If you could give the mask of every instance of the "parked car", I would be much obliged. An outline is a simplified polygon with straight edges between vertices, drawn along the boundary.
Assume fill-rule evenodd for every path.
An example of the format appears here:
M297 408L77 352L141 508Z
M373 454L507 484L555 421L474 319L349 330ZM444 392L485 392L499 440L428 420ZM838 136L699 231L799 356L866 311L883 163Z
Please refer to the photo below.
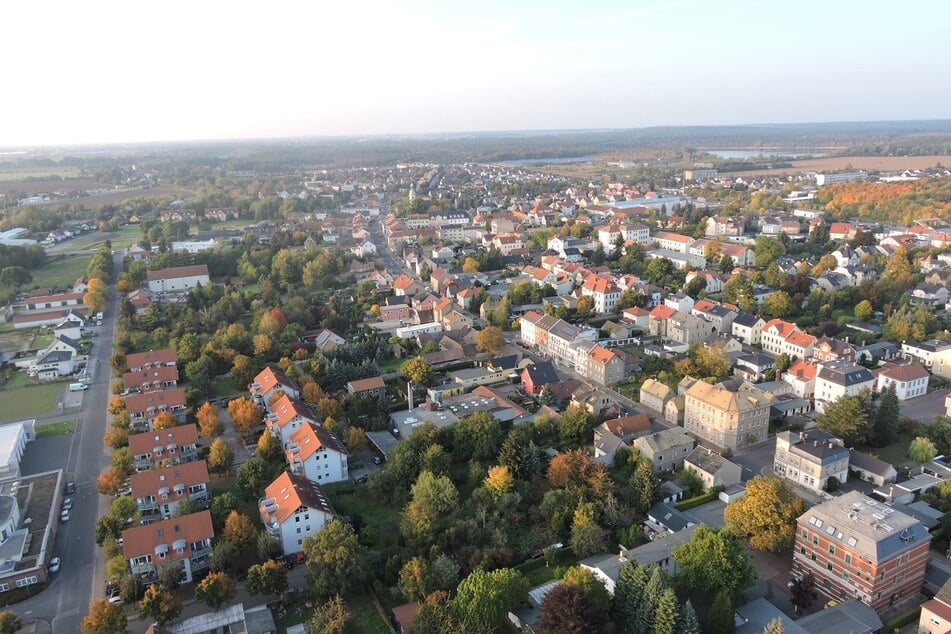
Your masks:
M108 602L112 604L120 604L123 602L121 594L121 589L117 587L110 591L107 597Z
M75 483L70 481L66 483L65 492L65 494L70 495L74 494L75 492Z
M72 499L70 498L65 498L63 502L62 509L67 511L71 510L72 506Z
M60 557L53 557L50 562L48 569L49 573L55 573L59 571L61 565L61 561Z
M70 514L68 510L62 510L60 516L60 521L63 522L68 522L70 518Z
M374 456L372 460L373 462L373 464L378 465L382 464L382 459L378 456Z

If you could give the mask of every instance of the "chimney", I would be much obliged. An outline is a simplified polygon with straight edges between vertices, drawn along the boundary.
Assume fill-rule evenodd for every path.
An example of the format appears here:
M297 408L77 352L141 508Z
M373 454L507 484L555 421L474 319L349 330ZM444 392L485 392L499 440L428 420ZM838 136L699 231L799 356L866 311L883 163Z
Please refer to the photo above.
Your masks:
M806 439L806 435L805 432L801 432L800 431L799 436L800 441L804 441Z
M819 441L817 440L813 440L814 447L818 448Z
M626 562L627 560L625 552L625 549L621 546L619 556L619 560L622 562Z
M833 443L831 441L828 443L828 447L830 450L833 449Z

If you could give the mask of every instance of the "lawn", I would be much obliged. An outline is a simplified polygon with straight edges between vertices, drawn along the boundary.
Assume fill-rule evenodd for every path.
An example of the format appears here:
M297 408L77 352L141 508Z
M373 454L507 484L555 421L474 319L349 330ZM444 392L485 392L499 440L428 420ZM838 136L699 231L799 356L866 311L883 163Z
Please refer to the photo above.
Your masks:
M5 420L20 420L30 418L53 411L57 406L59 396L66 387L66 383L56 382L10 388L0 390L0 415Z
M45 334L47 335L37 335L31 344L33 348L39 349L43 348L44 350L53 340L52 335Z
M401 508L394 504L374 499L366 494L365 487L355 486L349 483L330 484L324 487L336 511L341 515L350 516L352 520L355 515L359 515L364 526L371 527L375 536L376 546L382 546L384 542L399 538L395 526L398 525ZM393 530L384 530L387 523L395 525Z
M381 374L385 374L393 372L398 372L401 366L407 359L400 359L394 358L389 360L384 363L379 365L379 369Z
M42 425L36 427L36 437L39 438L52 437L64 435L74 432L77 424L75 420L67 421Z
M217 397L224 396L228 396L239 393L231 376L223 375L215 379L211 387L211 396Z
M46 264L38 269L30 271L33 277L30 287L50 287L59 288L69 286L79 278L85 275L91 255L70 255L51 258Z
M349 627L347 631L356 634L388 634L394 631L388 626L376 608L371 597L367 595L361 595L347 599L347 607L351 616ZM280 634L286 632L288 627L309 621L316 609L309 607L303 604L289 608L285 616L276 620L277 630Z
M909 462L908 449L911 442L914 438L914 435L906 432L900 432L895 442L885 447L867 447L862 450L884 461L896 466Z

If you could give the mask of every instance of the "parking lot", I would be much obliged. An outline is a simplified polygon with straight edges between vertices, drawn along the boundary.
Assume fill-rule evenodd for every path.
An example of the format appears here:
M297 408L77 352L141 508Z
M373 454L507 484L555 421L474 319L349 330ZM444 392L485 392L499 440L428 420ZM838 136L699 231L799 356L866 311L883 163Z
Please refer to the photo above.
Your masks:
M944 416L946 412L945 407L945 399L948 393L948 389L941 389L920 397L901 402L901 414L919 421L926 424L930 424L933 419L938 416Z

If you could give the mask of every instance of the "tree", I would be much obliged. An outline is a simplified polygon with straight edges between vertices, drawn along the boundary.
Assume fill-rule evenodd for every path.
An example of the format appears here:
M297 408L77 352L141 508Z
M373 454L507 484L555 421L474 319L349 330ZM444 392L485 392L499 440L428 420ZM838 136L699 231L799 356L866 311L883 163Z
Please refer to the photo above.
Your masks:
M453 611L453 607L447 592L439 591L429 595L421 605L409 634L451 634L466 631L467 627L459 621Z
M763 631L763 634L784 634L785 630L783 621L779 618L777 618L767 623Z
M558 633L579 634L595 633L604 631L604 611L596 606L581 587L575 585L561 584L550 590L540 605L539 619L535 630L540 634L554 634Z
M502 625L509 610L523 602L528 590L528 584L524 576L515 569L501 568L488 572L482 569L476 569L460 582L456 595L452 602L456 612L469 626L473 632L491 632Z
M589 503L579 506L574 513L571 534L571 546L577 556L583 558L603 551L605 546L600 527L594 520L594 505Z
M166 411L162 411L152 420L152 426L153 430L169 429L177 426L179 422L176 416L170 412Z
M908 449L908 454L910 459L921 464L932 461L937 454L937 449L930 439L919 436L912 440Z
M689 496L693 497L701 495L704 491L704 482L694 469L693 469L688 466L681 472L680 479L680 483L687 491Z
M680 634L700 634L701 630L699 620L689 598L683 606L681 610L680 621Z
M614 609L614 620L623 632L625 624L631 624L627 630L632 628L649 579L648 570L631 559L623 563L619 571L619 577L615 588Z
M143 597L139 604L140 619L150 618L161 625L165 625L179 616L182 609L182 602L175 594L161 589L154 583L147 588Z
M231 600L236 595L236 589L234 581L225 572L211 572L195 587L195 598L215 610Z
M579 565L577 565L568 569L562 579L563 583L580 587L593 604L605 611L610 607L611 597L604 585L590 570Z
M237 511L232 511L227 517L222 537L238 551L240 551L256 542L256 532L249 518L245 515Z
M283 452L280 441L269 431L265 430L261 435L258 440L256 447L255 455L260 457L267 462L274 463L283 461Z
M287 569L283 563L272 559L262 563L254 565L249 568L245 584L247 589L251 594L276 595L282 593L287 587Z
M452 558L441 553L429 560L419 557L415 557L402 566L399 577L399 586L404 595L410 599L421 600L435 591L448 590L454 587L458 579L459 567Z
M157 575L158 585L160 589L171 592L178 589L182 582L183 563L180 561L171 561L157 566Z
M585 319L591 316L594 312L595 304L593 296L587 295L583 295L577 299L576 313L579 318Z
M769 476L756 476L747 483L747 492L745 496L729 504L723 513L726 525L734 534L748 538L751 547L757 550L777 551L790 545L795 537L796 521L806 510L804 502L794 494L786 482L778 478Z
M733 259L729 254L724 254L720 260L718 266L718 270L722 273L727 274L733 271L735 264Z
M635 494L635 498L634 502L635 508L639 514L646 514L656 501L658 488L658 482L652 468L651 462L647 460L639 460L635 468L632 481L632 488Z
M680 611L676 595L673 589L668 587L662 592L655 609L654 624L653 632L657 634L679 634Z
M419 386L426 387L430 386L434 377L434 371L431 365L421 357L416 357L406 360L400 367L400 372L404 378Z
M511 489L513 482L513 478L507 466L494 466L489 468L487 477L485 479L484 484L493 494L496 498L500 498Z
M369 577L369 570L365 549L359 542L352 525L334 519L316 534L305 539L303 543L303 551L307 557L307 565L312 577L312 588L317 597L329 597L340 592L344 597L361 588Z
M449 520L458 506L458 491L450 479L445 475L437 476L428 471L422 471L411 489L412 501L406 506L401 523L402 530L407 539L421 543L431 542L442 525Z
M219 437L214 440L209 448L208 461L208 467L212 472L221 473L225 472L231 465L233 461L233 451L225 440Z
M818 592L815 587L815 581L812 573L806 573L805 575L796 577L792 580L791 594L794 611L798 614L800 609L807 609L818 597Z
M97 477L96 487L98 492L103 495L112 496L116 495L123 485L124 480L124 476L119 470L114 467L108 467Z
M870 301L866 299L857 304L854 309L854 314L857 319L864 321L866 321L872 318L874 314L874 308Z
M502 349L505 344L502 331L497 326L488 326L477 333L475 339L477 349L482 352L486 352L495 355Z
M198 427L202 437L207 438L216 438L223 433L224 427L220 419L218 412L217 407L210 402L206 402L196 411L196 419Z
M130 449L127 447L121 447L113 452L111 459L112 466L125 476L131 475L135 470L135 462Z
M351 619L351 615L343 599L339 594L317 607L312 617L305 625L306 634L344 634L348 629Z
M756 239L754 248L755 256L755 260L758 267L765 268L785 253L785 249L781 241L768 236L762 236Z
M497 455L504 433L498 420L489 412L479 411L464 417L455 424L453 430L454 445L457 455L479 461L488 461Z
M108 540L116 540L120 537L123 526L123 522L120 520L107 515L99 518L96 523L94 530L94 538L97 545L104 546Z
M464 260L462 268L463 272L467 273L471 273L479 271L479 264L473 257L468 257Z
M127 628L127 618L124 610L121 605L113 604L102 598L96 598L89 605L87 614L80 623L80 634L118 634ZM15 631L19 630L19 626L12 630L5 630L0 625L0 632Z
M126 495L115 498L110 505L110 516L123 521L128 521L136 519L139 515L138 506L135 501L131 496Z
M869 428L868 421L868 409L866 401L858 395L842 396L837 400L826 405L824 412L819 415L817 419L818 426L824 430L852 445L863 443L868 435Z
M582 405L570 405L561 415L559 419L559 429L560 435L563 441L574 444L583 444L590 442L592 433L592 419L587 410Z
M20 266L8 266L0 270L0 285L7 287L12 287L17 294L21 288L32 282L33 278L30 272L26 269Z
M781 290L768 294L765 298L761 309L762 315L773 318L784 318L788 316L795 310L795 306L789 294Z
M261 531L257 537L256 544L256 548L259 558L264 561L279 558L283 552L283 548L279 539L265 531Z
M727 591L720 591L716 595L710 611L708 615L707 626L707 631L710 634L729 634L733 632L735 627L733 604L731 596Z
M111 426L106 429L103 438L103 444L114 449L127 445L129 434L127 430L115 426Z
M709 592L724 591L731 597L736 597L755 582L756 576L741 542L727 529L713 530L702 523L694 533L690 541L675 547L672 552L672 556L679 566L678 581L689 591L702 591Z
M236 432L246 435L258 425L262 419L261 413L256 404L250 398L244 397L232 400L227 407L228 415Z
M237 553L231 545L223 541L217 541L213 546L209 558L209 566L211 570L216 572L227 570L231 568ZM221 499L220 496L215 499Z
M539 395L539 403L543 405L554 405L556 397L552 389L550 384L545 384L542 389Z
M900 414L900 404L897 395L895 383L891 383L882 391L878 406L874 414L870 437L874 445L878 447L884 447L894 443L897 437Z

